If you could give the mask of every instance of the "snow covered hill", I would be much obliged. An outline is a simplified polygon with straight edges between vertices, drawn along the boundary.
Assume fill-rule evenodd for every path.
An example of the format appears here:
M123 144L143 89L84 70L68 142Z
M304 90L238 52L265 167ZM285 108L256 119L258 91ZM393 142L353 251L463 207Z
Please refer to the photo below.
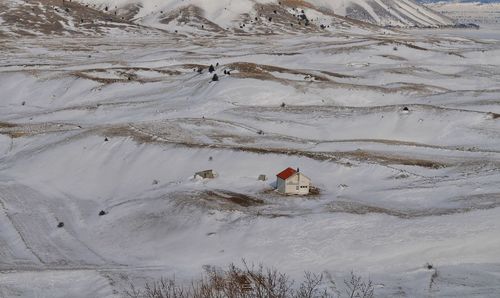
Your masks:
M211 30L219 30L231 28L238 28L248 32L254 25L263 24L267 27L272 26L276 21L290 27L307 25L313 27L331 26L339 16L382 26L418 26L431 27L444 26L453 24L451 20L411 0L342 0L338 1L318 0L237 0L208 1L204 0L169 0L165 1L155 0L77 0L87 4L94 5L100 9L107 9L121 14L132 15L137 22L158 27L171 29L180 26L190 25L197 27L203 26Z
M5 36L42 36L46 35L91 36L114 34L116 35L138 33L144 34L146 32L151 34L159 30L143 27L127 21L125 17L120 17L90 8L91 7L74 2L59 0L5 0L0 2L0 37Z
M345 0L337 1L315 0L302 1L292 0L229 0L217 1L195 0L170 0L166 1L152 0L77 0L73 1L57 0L5 0L0 3L0 35L43 35L47 34L68 35L87 35L120 34L134 32L141 34L155 34L160 30L182 34L218 34L222 33L255 34L285 33L334 32L345 30L358 32L379 30L378 26L387 26L402 27L407 26L434 27L454 25L451 20L433 11L410 0Z
M438 2L440 3L426 4L431 8L463 24L471 23L478 24L484 27L484 25L492 25L494 26L500 23L500 3L480 3L476 2L472 3L456 3Z

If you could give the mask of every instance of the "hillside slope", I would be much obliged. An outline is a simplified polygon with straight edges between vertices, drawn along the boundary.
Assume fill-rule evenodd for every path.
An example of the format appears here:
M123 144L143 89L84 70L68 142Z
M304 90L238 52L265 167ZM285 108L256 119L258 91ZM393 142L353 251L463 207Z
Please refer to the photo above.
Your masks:
M448 26L454 24L451 20L411 0L344 0L338 1L316 0L287 0L283 1L273 0L227 0L219 1L193 0L186 1L174 0L161 1L131 0L124 1L116 0L77 0L100 9L106 9L129 16L133 16L136 21L150 25L155 25L163 28L194 23L200 26L205 25L212 30L235 28L245 29L249 24L267 22L267 26L272 26L273 20L287 23L291 27L307 23L319 27L332 25L332 17L339 16L382 26L398 26L405 27L409 26L430 27Z
M123 16L119 16L94 9L87 5L75 2L56 0L6 0L0 2L0 37L5 36L35 36L52 35L83 36L114 34L130 34L147 31L151 33L159 30L145 28L137 24L130 22Z
M388 26L401 27L408 26L431 27L448 26L453 24L451 20L410 0L346 0L338 1L314 0L303 1L291 0L282 1L274 0L226 0L222 1L188 0L147 1L143 0L78 0L74 1L42 0L7 0L0 3L0 36L51 35L120 35L124 33L149 34L164 31L183 34L218 34L222 33L255 34L326 32L346 31L353 33L380 31L380 26Z
M499 297L500 213L500 102L500 42L445 36L420 36L414 29L411 34L335 34L238 36L232 35L159 38L118 36L88 37L12 38L0 57L0 89L2 93L0 121L0 297L119 298L132 282L139 288L149 279L174 276L187 283L204 268L246 261L274 266L295 278L307 270L314 272L328 271L340 284L351 270L376 282L376 297ZM272 191L276 173L287 167L300 168L320 190L320 195L308 197L284 197ZM216 179L194 179L194 173L211 168L220 174ZM206 70L213 63L218 81ZM270 177L268 181L257 181L260 174Z

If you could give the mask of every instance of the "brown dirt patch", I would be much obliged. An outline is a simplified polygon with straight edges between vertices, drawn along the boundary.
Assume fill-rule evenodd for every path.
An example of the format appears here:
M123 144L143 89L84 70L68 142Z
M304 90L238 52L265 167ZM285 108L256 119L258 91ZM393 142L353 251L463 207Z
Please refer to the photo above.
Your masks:
M374 152L364 151L360 150L344 152L323 152L305 151L296 149L280 148L265 148L248 146L207 143L191 142L183 140L178 140L160 141L154 136L136 131L127 126L108 127L103 133L106 135L111 136L133 137L138 143L168 143L193 148L213 148L233 150L261 154L279 154L301 156L317 160L326 161L340 162L340 159L352 159L366 162L370 162L388 165L395 164L424 167L435 169L450 166L440 161L411 158L403 156L391 155Z
M235 76L246 78L252 78L266 80L272 80L287 81L287 80L275 77L271 72L277 72L279 73L296 75L313 78L317 81L322 82L327 82L331 80L326 77L311 73L269 65L257 64L245 62L238 62L227 65L227 67L240 71Z
M283 0L281 1L280 1L283 5L296 8L299 7L309 8L312 9L316 9L315 6L305 1L301 0Z
M3 128L12 128L18 126L16 125L11 123L5 122L0 122L0 129Z
M247 195L239 193L227 191L228 190L216 190L212 191L208 191L204 193L211 199L227 202L243 207L247 207L263 205L264 201L260 199Z
M477 210L486 210L499 207L500 205L500 194L497 193L485 194L455 198L450 201L460 203L460 207L442 208L434 208L412 209L405 210L403 209L395 209L371 205L362 202L350 201L334 201L326 206L326 210L332 212L342 212L362 215L372 213L384 214L401 218L406 219L434 216L439 216L457 214L469 212Z
M12 138L17 138L25 136L31 136L48 133L61 132L79 129L76 125L67 124L61 123L50 123L28 124L24 124L16 125L8 123L3 123L4 127L0 123L0 134L8 135Z
M354 158L359 160L370 161L375 161L379 163L388 164L395 164L411 166L416 166L428 168L437 169L447 167L447 164L440 162L429 160L412 158L393 155L389 155L385 154L360 150L355 151L347 152L340 153L350 158Z
M163 75L170 76L178 75L182 74L179 70L158 69L154 68L132 67L126 68L118 68L96 69L91 69L80 71L73 72L72 75L77 77L94 81L104 84L120 83L129 82L138 82L142 83L155 82L163 80L163 77L149 78L141 78L134 72L141 71L149 71L158 73ZM109 71L116 71L119 77L120 78L107 78L99 77L99 73L105 73Z
M397 61L406 61L409 59L406 59L406 58L394 55L387 54L385 55L378 55L381 57Z
M489 113L489 116L490 114L492 119L496 119L500 118L500 114L496 113Z

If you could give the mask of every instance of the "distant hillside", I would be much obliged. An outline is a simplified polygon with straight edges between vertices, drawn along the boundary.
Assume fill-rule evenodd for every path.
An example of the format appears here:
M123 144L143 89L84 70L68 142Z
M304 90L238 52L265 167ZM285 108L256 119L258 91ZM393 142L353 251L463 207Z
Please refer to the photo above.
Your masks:
M439 2L437 3L427 3L426 5L461 24L495 25L500 24L500 3L490 3L468 2Z
M172 28L174 24L201 23L208 26L212 29L238 27L247 20L259 22L264 16L267 20L277 19L298 25L301 16L305 13L309 21L315 21L325 25L329 25L328 21L335 15L382 26L416 26L435 27L452 24L451 20L411 0L341 0L337 1L317 0L228 0L214 1L192 0L129 0L125 1L111 0L77 0L83 3L89 4L100 9L106 9L130 16L138 22L161 27ZM302 19L302 24L307 20Z
M224 0L216 1L194 0L72 0L5 0L0 3L0 35L12 35L16 36L53 34L60 35L90 35L119 34L123 32L142 34L162 31L183 34L216 34L224 32L230 32L238 34L272 34L277 33L338 32L342 30L361 32L380 30L380 26L399 27L436 27L453 25L453 21L431 9L410 0L341 0L337 1L317 0Z
M4 35L19 36L60 35L76 36L89 35L98 35L140 32L144 32L145 28L137 24L128 21L125 17L121 17L109 14L104 11L97 10L81 3L59 0L4 0L0 2L0 36ZM154 29L148 30L153 32L158 30Z

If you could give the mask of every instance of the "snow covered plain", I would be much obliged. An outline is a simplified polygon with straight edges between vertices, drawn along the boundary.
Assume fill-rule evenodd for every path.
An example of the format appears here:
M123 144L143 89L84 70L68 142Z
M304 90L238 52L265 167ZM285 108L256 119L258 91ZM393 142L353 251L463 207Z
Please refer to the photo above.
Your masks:
M228 34L207 37L160 34L154 38L136 36L3 38L0 48L0 297L120 297L131 282L140 285L148 278L176 275L178 279L196 278L204 265L224 265L244 259L271 265L298 278L304 270L327 271L340 279L352 270L375 281L377 297L498 297L500 293L500 104L500 40L460 36L460 32L392 32L381 29L366 35L343 30L332 34L239 36ZM280 197L271 190L274 175L287 166L300 167L321 190L320 196L304 198ZM194 172L212 168L221 175L211 182L193 179ZM212 82L207 66L218 63L219 82ZM257 182L258 174L268 174L270 181ZM425 263L432 263L439 274L427 269ZM100 209L109 213L98 217ZM61 220L66 226L56 227Z

